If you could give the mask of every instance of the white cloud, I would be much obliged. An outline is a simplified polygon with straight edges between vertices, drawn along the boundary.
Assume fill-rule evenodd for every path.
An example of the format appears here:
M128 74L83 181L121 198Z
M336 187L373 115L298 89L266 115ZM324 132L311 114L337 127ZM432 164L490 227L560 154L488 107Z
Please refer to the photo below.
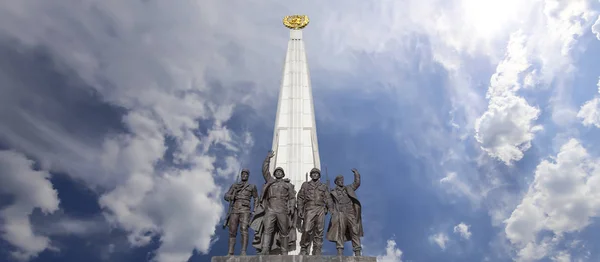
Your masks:
M470 225L468 225L463 222L460 223L454 227L454 233L455 233L459 234L462 238L466 239L470 239L471 235L471 233L469 229L470 227Z
M450 192L453 193L466 196L468 199L474 203L479 203L479 202L483 196L477 193L465 182L458 178L458 174L455 172L449 172L446 176L439 180L441 184L448 187Z
M561 147L560 151L554 161L544 160L538 165L535 172L535 178L527 193L509 218L505 221L506 225L505 232L508 239L519 250L519 256L526 260L549 255L560 238L565 233L580 231L591 223L591 218L598 216L600 209L599 195L600 181L600 168L598 160L591 157L583 146L575 139L571 139ZM539 241L537 236L541 232L552 232L556 237L551 240L546 239Z
M386 254L377 256L377 261L380 262L402 262L402 256L403 252L399 249L396 246L396 242L393 240L388 240L387 243L386 250Z
M493 97L490 101L488 109L476 123L476 128L477 132L475 137L485 151L489 154L501 160L507 165L514 161L520 160L523 156L525 151L531 147L531 141L537 131L542 130L542 126L532 124L538 117L540 113L539 109L531 106L526 102L524 98L513 95Z
M3 223L1 224L2 238L17 248L12 254L16 259L27 260L35 256L40 252L50 247L51 243L47 237L36 234L33 230L29 217L32 213L34 209L38 208L45 213L51 213L58 210L59 202L57 194L49 180L50 175L47 171L35 170L33 166L34 162L28 159L22 154L12 151L0 151L0 193L13 197L14 201L9 205L0 209L0 217Z
M552 261L559 262L572 262L571 257L570 253L569 253L565 251L560 251L558 254L552 257Z
M596 97L588 101L583 105L581 107L578 113L577 112L577 117L581 119L584 126L589 126L593 125L600 129L600 97L596 96ZM598 88L598 92L600 93L600 79L597 84Z
M582 105L580 110L577 114L577 117L581 119L584 126L595 126L600 128L600 98L595 98L588 101L583 105Z
M555 100L553 110L553 118L561 124L575 116L561 94L570 92L568 78L573 70L571 54L579 37L584 34L586 29L596 12L592 10L588 1L581 0L573 1L565 1L547 0L539 3L543 11L538 20L524 25L510 37L505 59L498 65L496 72L492 78L488 92L489 104L488 109L476 122L476 139L481 143L482 147L490 156L498 158L508 164L521 159L524 152L530 148L533 137L542 127L534 125L540 113L538 109L530 105L522 98L516 95L521 88L533 85L549 86L553 82L560 82L558 95Z
M591 29L592 29L592 33L594 33L595 34L597 39L600 40L600 16L598 16L598 18L594 24Z
M446 246L446 244L449 240L448 236L443 232L441 232L430 236L429 239L429 241L434 243L438 245L442 250L445 250Z
M556 243L556 238L545 238L539 243L528 242L522 249L518 250L517 256L514 261L521 262L531 262L540 260L548 255L554 247Z
M526 46L526 38L521 32L512 35L507 47L507 53L505 59L497 66L496 73L492 76L490 86L486 95L490 99L487 111L476 121L475 126L476 133L475 137L482 147L488 154L501 160L508 165L513 161L519 161L523 156L523 152L531 148L531 142L536 131L541 130L541 126L533 125L540 113L538 109L529 105L524 98L514 95L521 88L524 78L531 66L528 57Z
M229 41L212 35L218 33L232 33L211 27L216 18L221 27L231 22L231 17L221 20L212 14L225 12L224 5L217 5L211 10L190 1L157 2L77 1L64 0L52 2L8 2L0 12L0 33L3 39L10 39L24 45L13 48L26 51L39 46L46 50L61 74L69 73L69 94L94 94L97 99L123 110L122 123L127 132L118 132L96 124L100 120L71 117L68 112L79 108L67 106L81 97L70 96L58 97L37 95L45 90L61 88L31 79L25 81L18 75L1 73L2 97L0 121L8 124L0 126L0 137L12 147L35 157L44 167L67 174L102 193L99 202L108 221L128 232L130 244L138 246L147 244L152 237L159 236L161 245L156 252L156 261L186 261L194 250L205 253L209 251L212 237L223 212L221 201L222 188L215 184L213 176L217 174L227 177L239 164L231 157L216 170L217 156L210 150L216 147L225 148L219 157L237 156L252 139L247 133L234 133L226 125L236 105L246 100L250 91L236 90L241 81L250 81L253 68L229 56L236 48L222 50ZM9 242L21 248L28 244L28 253L38 253L48 246L47 238L27 233L28 224L16 219L26 214L26 210L5 209L5 215L12 217L7 222L19 221L23 232L10 231ZM173 147L173 166L163 161L169 145ZM222 81L214 87L206 83L209 76ZM16 203L29 200L22 190ZM239 38L260 37L244 35L247 30L239 30ZM207 120L211 126L199 126L199 120ZM92 133L83 126L101 127ZM36 107L18 101L36 101ZM26 202L32 207L46 203ZM281 34L281 44L285 46L285 34ZM58 208L47 206L49 212ZM254 95L265 94L263 89ZM280 77L276 72L273 79Z
M589 1L580 0L574 1L563 1L549 0L545 2L544 10L546 25L545 31L539 30L540 34L544 31L546 39L545 42L537 41L536 46L540 49L538 55L538 60L543 66L541 72L541 76L544 82L550 84L554 87L553 95L549 101L551 108L553 122L562 127L569 127L577 123L577 114L578 108L572 104L570 97L572 98L575 73L577 70L577 58L586 50L586 46L578 46L578 41L583 35L588 33L590 28L598 12L592 8L593 4Z

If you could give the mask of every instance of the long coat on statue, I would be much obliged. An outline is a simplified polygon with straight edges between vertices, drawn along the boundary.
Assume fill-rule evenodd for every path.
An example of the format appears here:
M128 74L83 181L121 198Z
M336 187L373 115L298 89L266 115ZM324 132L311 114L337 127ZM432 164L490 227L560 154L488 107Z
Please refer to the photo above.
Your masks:
M254 230L255 234L254 238L252 242L252 246L260 253L262 249L263 231L264 233L263 219L266 211L265 209L267 199L264 199L265 194L270 186L274 183L270 181L263 186L259 200L259 206L255 210L255 214L251 223L250 227ZM292 251L296 249L296 243L297 235L295 225L297 224L293 223L298 219L295 205L293 208L292 214L288 216L289 220L289 224L288 224L291 228L288 234L288 251ZM272 241L270 253L273 254L280 252L280 237L278 230L274 230L274 235L271 239ZM289 183L290 179L284 179L285 182ZM293 184L289 184L291 185L293 190ZM294 190L294 195L296 193Z
M341 223L339 222L344 214L338 211L339 201L332 192L330 193L334 204L334 207L328 227L326 236L329 241L334 242L341 238L344 242L351 241L351 233L348 229L344 232L340 232L343 230L340 227ZM358 231L361 238L364 235L362 221L361 210L362 206L356 195L355 191L352 185L344 186L349 197L352 200L354 213L357 220Z

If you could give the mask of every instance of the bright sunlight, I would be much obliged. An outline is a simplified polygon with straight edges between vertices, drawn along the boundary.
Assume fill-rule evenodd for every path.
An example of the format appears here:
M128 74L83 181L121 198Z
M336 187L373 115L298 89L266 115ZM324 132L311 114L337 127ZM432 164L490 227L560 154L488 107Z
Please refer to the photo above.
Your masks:
M519 0L463 0L463 6L462 6L465 16L465 22L474 29L479 37L486 38L490 38L504 29L509 23L517 20L520 7L527 1Z

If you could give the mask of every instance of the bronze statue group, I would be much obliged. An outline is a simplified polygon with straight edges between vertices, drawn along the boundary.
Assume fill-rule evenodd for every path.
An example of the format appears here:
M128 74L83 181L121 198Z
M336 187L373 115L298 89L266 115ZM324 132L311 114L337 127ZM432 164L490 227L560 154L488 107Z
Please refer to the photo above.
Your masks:
M229 210L223 228L229 227L229 240L228 255L233 255L235 246L238 228L241 232L241 250L240 255L246 255L248 243L248 228L251 227L255 232L252 244L260 255L271 255L276 254L285 255L296 249L296 230L300 231L302 235L300 241L300 255L308 255L308 249L312 243L312 255L321 255L325 230L325 216L330 213L331 217L326 236L329 241L336 243L337 255L342 255L345 242L351 241L355 256L361 256L361 248L360 239L363 235L361 212L361 206L355 192L360 185L360 175L356 169L352 169L354 180L351 185L344 185L343 176L337 176L334 181L336 186L333 190L320 181L321 174L317 167L309 171L311 180L303 183L296 198L296 191L290 180L285 178L284 170L280 167L275 168L272 176L269 171L270 159L274 156L274 152L270 151L263 163L262 171L265 182L259 197L256 186L248 183L249 169L243 169L240 176L241 181L233 184L225 195L225 200L229 202ZM254 206L251 211L251 198L254 198Z

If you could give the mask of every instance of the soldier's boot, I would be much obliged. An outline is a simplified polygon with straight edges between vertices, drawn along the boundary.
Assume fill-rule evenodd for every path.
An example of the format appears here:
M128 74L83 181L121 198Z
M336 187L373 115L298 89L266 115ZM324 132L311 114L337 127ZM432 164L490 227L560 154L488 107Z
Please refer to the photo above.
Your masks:
M321 255L322 253L322 252L321 248L317 248L313 247L312 254L313 255Z
M264 242L263 243L262 249L260 254L263 255L269 255L270 248L271 236L264 236L263 239Z
M355 256L361 256L361 251L360 250L356 250L354 253Z
M338 248L337 250L337 254L338 256L342 256L343 254L343 248Z
M236 238L229 238L229 244L228 251L228 255L234 255L234 250Z
M281 255L288 255L289 241L289 237L281 237Z
M246 253L248 242L248 236L246 235L242 235L241 238L241 250L240 255L244 256L248 253Z
M269 255L269 251L268 247L263 247L260 253L260 255Z
M303 248L305 247L301 248L300 253L300 255L308 255L308 251L307 248Z

